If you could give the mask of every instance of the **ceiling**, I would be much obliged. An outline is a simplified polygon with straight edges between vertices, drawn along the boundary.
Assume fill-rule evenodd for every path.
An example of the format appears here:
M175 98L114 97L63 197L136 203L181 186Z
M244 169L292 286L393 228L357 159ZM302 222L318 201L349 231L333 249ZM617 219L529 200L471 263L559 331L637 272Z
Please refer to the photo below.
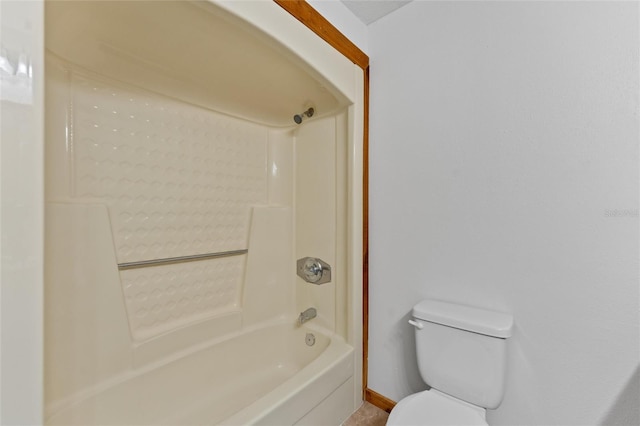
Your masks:
M367 25L387 15L410 2L412 0L341 0L361 21Z

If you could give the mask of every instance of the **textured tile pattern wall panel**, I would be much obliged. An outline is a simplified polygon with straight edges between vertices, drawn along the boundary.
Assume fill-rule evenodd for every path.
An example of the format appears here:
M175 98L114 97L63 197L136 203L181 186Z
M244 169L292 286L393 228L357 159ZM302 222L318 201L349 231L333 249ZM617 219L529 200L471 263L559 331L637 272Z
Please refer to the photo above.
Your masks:
M239 306L246 256L239 256L126 270L120 272L132 335L135 340L143 340L192 322L237 310Z
M73 110L72 144L74 197L102 199L109 205L118 261L123 262L180 256L246 248L251 205L265 203L267 198L266 153L267 132L264 127L218 114L168 98L73 73L72 82Z
M247 248L251 206L267 203L267 146L268 130L264 127L196 107L183 102L105 79L74 69L69 72L67 147L70 180L69 195L77 200L104 203L108 208L118 263L233 250ZM131 333L134 339L141 341L197 321L240 310L246 256L240 256L121 271L120 275Z

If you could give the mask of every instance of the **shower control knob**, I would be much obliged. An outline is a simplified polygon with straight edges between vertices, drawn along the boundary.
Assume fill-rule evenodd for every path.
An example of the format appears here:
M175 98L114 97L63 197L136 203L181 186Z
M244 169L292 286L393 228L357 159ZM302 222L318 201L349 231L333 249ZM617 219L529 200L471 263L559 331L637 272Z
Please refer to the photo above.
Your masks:
M308 258L305 262L303 269L303 271L305 278L308 282L315 283L320 280L322 276L322 272L323 266L315 259Z
M318 258L306 257L297 261L297 275L307 282L314 284L323 284L331 281L331 267L325 262Z

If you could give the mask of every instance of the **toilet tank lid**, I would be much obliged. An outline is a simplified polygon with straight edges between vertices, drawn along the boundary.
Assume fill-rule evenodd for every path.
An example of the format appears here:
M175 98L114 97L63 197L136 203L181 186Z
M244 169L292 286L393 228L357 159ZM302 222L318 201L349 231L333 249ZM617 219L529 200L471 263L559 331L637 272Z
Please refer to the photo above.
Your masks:
M513 317L509 314L463 305L434 300L424 300L413 307L413 316L418 319L464 330L499 338L507 338L511 336L513 325Z

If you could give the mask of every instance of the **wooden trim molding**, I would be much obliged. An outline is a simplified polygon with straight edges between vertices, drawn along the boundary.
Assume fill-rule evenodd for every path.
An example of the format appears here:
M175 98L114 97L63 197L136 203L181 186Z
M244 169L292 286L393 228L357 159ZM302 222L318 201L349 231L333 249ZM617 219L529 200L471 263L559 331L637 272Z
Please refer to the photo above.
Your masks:
M369 57L362 51L310 5L305 0L273 0L280 6L305 25L350 60L364 70L369 66Z
M363 399L368 401L366 392L368 384L368 351L369 321L369 250L369 194L368 190L369 184L369 112L369 67L364 69L364 130L363 135L364 139L363 144L363 246L362 250L363 256L363 268L362 273L363 279L362 298L363 319L362 328L363 344L362 348L363 358L362 367L363 389Z
M366 401L387 412L388 414L395 406L397 403L372 390L367 388L365 391Z
M364 107L363 152L363 261L362 267L363 279L363 345L362 349L363 355L362 371L363 389L363 399L387 411L391 410L396 403L389 399L367 388L368 374L368 312L369 308L368 299L368 256L369 234L368 230L369 182L369 80L370 73L369 68L369 57L304 0L272 0L363 70L364 74Z

